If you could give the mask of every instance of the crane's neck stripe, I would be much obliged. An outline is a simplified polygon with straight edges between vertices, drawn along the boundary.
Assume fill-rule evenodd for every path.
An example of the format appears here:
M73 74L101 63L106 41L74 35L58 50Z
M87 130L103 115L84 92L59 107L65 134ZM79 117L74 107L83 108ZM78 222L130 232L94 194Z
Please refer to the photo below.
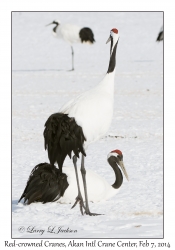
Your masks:
M56 33L56 30L59 24L58 22L55 22L53 23L57 25L53 28L53 32Z
M109 65L107 73L112 73L114 71L116 63L116 52L118 41L117 42L114 47L112 51L113 42L113 38L111 41L111 54L110 58Z
M112 155L107 159L107 160L110 165L113 169L115 174L116 179L112 186L113 188L117 189L122 185L123 179L122 173L120 169L117 164L116 160L116 156Z
M113 45L113 38L114 37L110 36L111 37L111 41L110 54L111 56Z

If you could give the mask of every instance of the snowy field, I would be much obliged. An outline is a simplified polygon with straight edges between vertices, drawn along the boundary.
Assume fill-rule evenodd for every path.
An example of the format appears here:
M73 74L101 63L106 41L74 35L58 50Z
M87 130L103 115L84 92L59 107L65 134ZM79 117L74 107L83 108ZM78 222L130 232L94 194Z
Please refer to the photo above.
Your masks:
M15 12L12 16L12 153L12 237L17 238L163 238L163 232L163 42L156 43L157 35L163 23L163 14L159 12L99 12L95 13L89 12L25 12L21 13ZM78 206L71 210L71 204L49 203L45 204L37 203L26 206L17 202L25 187L29 174L34 166L43 162L48 162L47 153L44 149L43 130L46 119L53 113L57 112L64 103L83 91L90 89L100 82L107 70L109 59L109 44L106 45L110 30L115 27L119 30L120 36L116 57L115 96L114 116L108 135L97 142L88 147L86 161L86 169L91 169L106 179L112 185L114 181L114 175L113 171L106 161L107 154L112 150L119 149L123 152L125 166L129 176L129 183L124 177L124 182L117 194L108 201L97 203L90 203L90 208L92 212L100 213L105 215L92 217L81 215ZM96 43L90 46L78 44L74 45L75 55L75 72L68 71L71 67L71 50L69 45L62 41L52 37L52 26L44 27L55 19L80 25L91 27L94 31ZM47 231L48 227L62 228L64 230L69 229L77 232L53 234ZM72 166L71 160L67 158L64 164L66 166ZM30 227L36 232L30 233L26 229ZM18 229L25 226L25 230Z

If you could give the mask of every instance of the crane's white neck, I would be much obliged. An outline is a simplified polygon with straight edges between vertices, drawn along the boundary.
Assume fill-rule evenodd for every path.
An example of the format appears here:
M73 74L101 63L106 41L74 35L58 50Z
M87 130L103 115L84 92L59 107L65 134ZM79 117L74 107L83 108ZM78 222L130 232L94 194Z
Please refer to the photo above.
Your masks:
M114 91L114 82L115 72L115 68L114 71L110 73L107 73L103 79L100 83L99 85L103 88L104 91L105 89L105 92L109 92L108 93L113 95Z

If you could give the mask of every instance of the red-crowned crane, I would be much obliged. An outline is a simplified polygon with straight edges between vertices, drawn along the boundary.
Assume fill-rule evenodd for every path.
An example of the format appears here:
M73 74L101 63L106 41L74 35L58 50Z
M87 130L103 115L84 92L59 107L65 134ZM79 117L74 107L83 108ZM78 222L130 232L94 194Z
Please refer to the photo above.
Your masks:
M87 43L92 44L95 42L94 35L91 29L87 27L81 28L79 26L71 24L61 24L60 21L56 20L51 23L45 26L47 26L53 24L56 26L53 29L53 35L58 38L60 38L67 42L71 47L72 55L72 70L74 70L74 55L73 44L76 43Z
M52 114L48 119L45 124L44 136L45 142L45 149L47 149L50 162L51 165L54 165L56 161L62 173L63 162L68 154L71 157L72 150L74 154L73 159L73 163L75 168L78 190L78 196L76 197L76 201L73 207L79 202L81 209L84 208L87 215L96 215L95 213L91 213L89 208L86 179L86 172L84 164L84 157L86 156L85 149L89 144L98 140L106 134L111 124L113 114L114 92L114 81L116 61L116 51L119 39L118 29L114 28L110 31L110 36L106 43L111 42L109 66L106 74L101 82L94 88L81 94L74 99L65 104L60 110L59 113ZM85 196L85 207L84 204L80 189L77 168L77 158L80 152L82 156L81 163L81 170L83 181Z
M47 163L41 163L34 167L29 177L24 191L19 200L19 203L24 197L24 203L28 204L28 205L34 202L40 202L44 203L56 201L60 203L71 203L75 202L75 198L77 193L77 188L75 174L72 167L64 167L64 173L62 173L57 167ZM123 182L122 170L127 180L129 180L123 161L123 153L119 150L113 150L108 154L107 159L115 174L115 182L111 185L102 177L88 168L87 172L88 196L89 201L94 203L107 200L114 196L118 191ZM83 183L80 179L80 188L83 188ZM77 170L80 172L80 169ZM84 192L83 195L84 198Z

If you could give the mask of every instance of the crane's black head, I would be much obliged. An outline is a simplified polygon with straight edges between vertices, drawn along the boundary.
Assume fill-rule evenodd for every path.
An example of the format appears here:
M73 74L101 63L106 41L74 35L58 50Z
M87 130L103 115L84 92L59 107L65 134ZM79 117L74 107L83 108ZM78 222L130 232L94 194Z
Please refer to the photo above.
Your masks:
M120 166L121 170L122 170L127 180L129 180L125 167L123 161L123 155L121 151L117 149L112 151L108 154L108 155L107 159L110 165L113 167L114 171L118 168L117 165Z
M54 24L59 25L61 23L57 20L55 20L50 24Z
M112 151L108 154L108 159L112 157L114 159L115 157L115 161L120 167L120 162L123 162L123 155L121 151L117 149Z
M61 23L59 22L61 21L55 20L54 21L46 25L47 26L52 25L50 24L55 24L57 28L57 26Z
M54 35L56 32L56 30L60 23L58 20L55 20L51 23L50 23L47 25L46 26L53 24L56 25L53 29Z

